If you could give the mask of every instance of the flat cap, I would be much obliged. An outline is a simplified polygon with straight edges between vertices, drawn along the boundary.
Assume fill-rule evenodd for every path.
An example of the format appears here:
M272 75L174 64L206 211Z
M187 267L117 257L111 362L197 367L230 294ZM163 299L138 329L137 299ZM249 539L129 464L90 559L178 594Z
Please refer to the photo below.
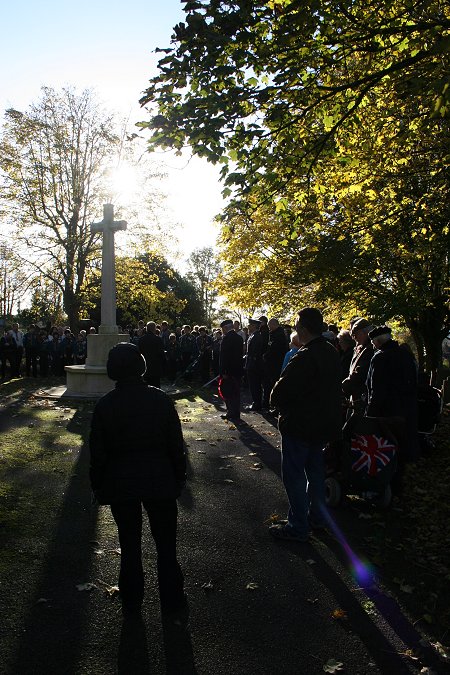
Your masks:
M226 319L220 323L220 327L223 328L229 325L233 325L233 321L230 319Z
M372 330L370 331L368 335L371 340L375 338L377 338L383 335L390 335L392 334L392 330L389 326L385 325L381 325L383 326L376 327Z
M373 327L369 322L369 321L364 318L359 318L352 326L351 332L354 333L358 330L368 328L372 329Z

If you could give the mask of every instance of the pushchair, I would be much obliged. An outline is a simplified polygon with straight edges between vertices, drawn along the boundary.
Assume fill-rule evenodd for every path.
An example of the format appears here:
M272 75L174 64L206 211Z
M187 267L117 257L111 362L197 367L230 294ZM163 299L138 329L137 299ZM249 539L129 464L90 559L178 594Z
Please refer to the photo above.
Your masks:
M399 418L376 418L353 414L343 426L343 440L327 447L325 451L326 476L326 505L333 507L338 506L344 494L357 494L384 508L388 507L392 498L391 481L397 469L398 457L398 440L401 436L403 419Z
M421 453L427 455L434 448L434 442L432 438L442 414L444 398L442 390L429 384L424 377L419 379L418 396L418 430Z

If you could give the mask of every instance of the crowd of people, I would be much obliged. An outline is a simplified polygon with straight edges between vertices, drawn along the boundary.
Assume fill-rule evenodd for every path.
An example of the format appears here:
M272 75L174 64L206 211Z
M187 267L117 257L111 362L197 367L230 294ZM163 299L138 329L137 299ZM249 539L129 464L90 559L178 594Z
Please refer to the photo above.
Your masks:
M1 379L20 377L24 375L28 377L46 377L50 375L63 376L65 365L85 364L87 353L87 335L85 330L80 330L76 336L69 327L56 326L42 327L38 325L32 324L25 330L20 329L18 323L13 323L11 329L5 328L3 334L0 338L0 369ZM91 332L95 332L95 328L91 328Z
M325 446L341 438L346 409L366 415L402 418L408 430L406 445L401 449L407 459L416 460L418 370L411 351L395 342L388 326L374 326L365 318L357 316L346 330L325 323L319 309L307 307L301 310L294 327L282 325L277 318L250 318L246 330L229 318L220 324L220 331L207 331L205 327L184 326L171 332L167 324L143 323L131 334L130 343L117 345L110 352L107 367L109 376L116 381L116 388L100 400L94 412L90 442L92 488L99 502L109 504L118 529L122 551L119 584L124 615L139 613L143 601L144 581L140 548L143 506L148 515L158 554L158 573L162 612L179 615L187 610L182 574L176 558L176 502L186 479L186 464L179 418L168 396L158 388L164 371L171 381L179 372L186 377L197 375L202 382L217 378L219 391L226 405L225 419L239 426L241 422L241 392L243 383L247 384L252 400L246 411L254 413L276 413L281 440L282 478L289 504L287 519L270 525L270 534L277 539L307 542L312 530L327 528L327 514L325 492Z

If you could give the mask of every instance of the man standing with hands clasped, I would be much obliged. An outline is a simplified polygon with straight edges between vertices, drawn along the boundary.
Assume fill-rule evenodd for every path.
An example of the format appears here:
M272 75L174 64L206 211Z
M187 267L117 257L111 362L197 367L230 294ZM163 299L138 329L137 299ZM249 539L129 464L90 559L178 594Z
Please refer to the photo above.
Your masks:
M321 312L314 308L305 308L300 311L295 328L302 346L289 362L273 389L271 396L271 405L279 411L279 428L282 444L282 477L289 501L287 524L275 524L270 527L270 534L279 539L307 542L310 530L325 528L325 476L323 450L327 442L341 438L342 417L341 404L341 371L339 353L321 334L323 321Z

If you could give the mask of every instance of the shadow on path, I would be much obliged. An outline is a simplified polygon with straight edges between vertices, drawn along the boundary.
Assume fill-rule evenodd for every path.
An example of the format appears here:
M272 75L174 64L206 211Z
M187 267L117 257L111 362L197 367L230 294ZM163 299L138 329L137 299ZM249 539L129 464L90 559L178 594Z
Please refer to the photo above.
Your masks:
M13 667L11 672L20 675L57 673L76 674L89 598L89 593L77 591L76 585L89 581L93 548L92 541L95 537L96 510L88 507L90 491L88 480L89 453L86 442L81 449L70 480L65 491L59 517L49 541L42 574L35 587L33 603L25 620ZM77 426L77 411L71 423Z

